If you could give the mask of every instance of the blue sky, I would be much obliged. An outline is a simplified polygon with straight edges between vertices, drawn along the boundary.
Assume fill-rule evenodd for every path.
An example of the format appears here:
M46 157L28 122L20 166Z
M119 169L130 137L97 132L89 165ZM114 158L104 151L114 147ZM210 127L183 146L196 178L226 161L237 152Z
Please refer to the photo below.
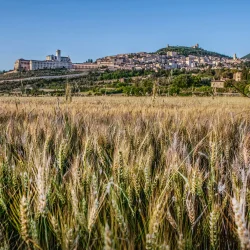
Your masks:
M40 1L28 0L23 1L17 0L0 0L0 70L8 70L13 68L14 61L19 58L44 60L47 54L55 53L56 49L61 49L64 56L70 55L73 62L83 62L90 58L95 59L108 55L130 52L138 52L143 51L152 52L167 45L185 45L189 46L199 43L202 48L230 55L236 52L239 57L250 53L250 0L212 0L208 1L200 0L181 0L177 1L161 0L67 0L44 0Z

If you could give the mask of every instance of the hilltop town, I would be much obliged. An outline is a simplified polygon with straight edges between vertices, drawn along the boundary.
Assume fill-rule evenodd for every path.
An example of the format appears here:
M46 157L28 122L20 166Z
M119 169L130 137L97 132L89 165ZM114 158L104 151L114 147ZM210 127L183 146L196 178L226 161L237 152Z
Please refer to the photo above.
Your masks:
M152 95L155 84L157 84L157 93L160 95L191 95L195 94L199 95L228 94L233 95L237 94L250 95L250 73L249 69L250 61L248 57L239 59L235 53L232 57L203 49L197 44L191 47L179 46L167 46L153 53L144 52L120 54L112 56L107 56L94 61L90 59L86 62L80 63L74 63L69 56L62 56L61 50L57 50L55 55L47 55L44 60L38 60L18 59L14 65L14 70L0 75L0 94L15 95L55 95L59 96L65 94L65 86L69 84L72 86L74 94L81 95L110 95L114 94L119 95Z
M236 53L231 57L212 52L209 52L200 48L198 43L194 46L190 47L168 46L156 52L152 53L143 52L135 53L120 54L112 56L108 56L98 59L94 62L90 61L82 63L72 63L70 57L62 57L60 49L56 51L56 56L52 55L46 56L46 60L34 60L18 59L15 63L13 72L46 69L66 68L72 71L89 71L101 69L107 69L111 71L120 70L153 70L157 72L158 70L181 69L191 70L196 69L204 69L208 68L217 69L221 68L236 69L238 65L249 60L248 58L244 59L238 59Z

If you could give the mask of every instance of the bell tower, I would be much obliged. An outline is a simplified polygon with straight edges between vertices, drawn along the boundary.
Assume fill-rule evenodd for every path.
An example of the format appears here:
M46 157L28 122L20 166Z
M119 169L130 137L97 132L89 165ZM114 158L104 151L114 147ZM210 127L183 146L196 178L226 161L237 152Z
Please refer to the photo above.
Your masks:
M57 50L56 53L57 61L61 61L61 50Z

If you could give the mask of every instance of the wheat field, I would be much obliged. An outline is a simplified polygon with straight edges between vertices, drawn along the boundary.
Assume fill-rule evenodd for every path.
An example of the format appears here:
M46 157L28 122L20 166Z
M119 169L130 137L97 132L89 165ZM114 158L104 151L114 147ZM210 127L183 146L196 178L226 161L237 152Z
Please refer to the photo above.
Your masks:
M250 177L250 101L246 98L236 98L158 97L154 98L118 97L97 97L73 98L72 103L66 103L64 99L50 98L26 98L0 97L0 249L102 249L106 250L121 249L250 249Z

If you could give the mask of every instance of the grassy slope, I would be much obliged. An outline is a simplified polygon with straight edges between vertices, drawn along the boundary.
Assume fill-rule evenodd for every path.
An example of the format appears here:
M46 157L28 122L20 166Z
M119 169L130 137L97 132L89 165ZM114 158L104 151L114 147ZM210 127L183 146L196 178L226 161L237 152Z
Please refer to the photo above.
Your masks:
M247 55L241 58L244 59L250 59L250 54Z
M157 51L157 53L164 54L168 52L169 51L177 52L181 55L188 56L188 55L205 56L210 56L223 57L230 58L229 56L223 55L219 53L208 51L201 48L195 48L183 46L171 46L167 48L163 48Z

